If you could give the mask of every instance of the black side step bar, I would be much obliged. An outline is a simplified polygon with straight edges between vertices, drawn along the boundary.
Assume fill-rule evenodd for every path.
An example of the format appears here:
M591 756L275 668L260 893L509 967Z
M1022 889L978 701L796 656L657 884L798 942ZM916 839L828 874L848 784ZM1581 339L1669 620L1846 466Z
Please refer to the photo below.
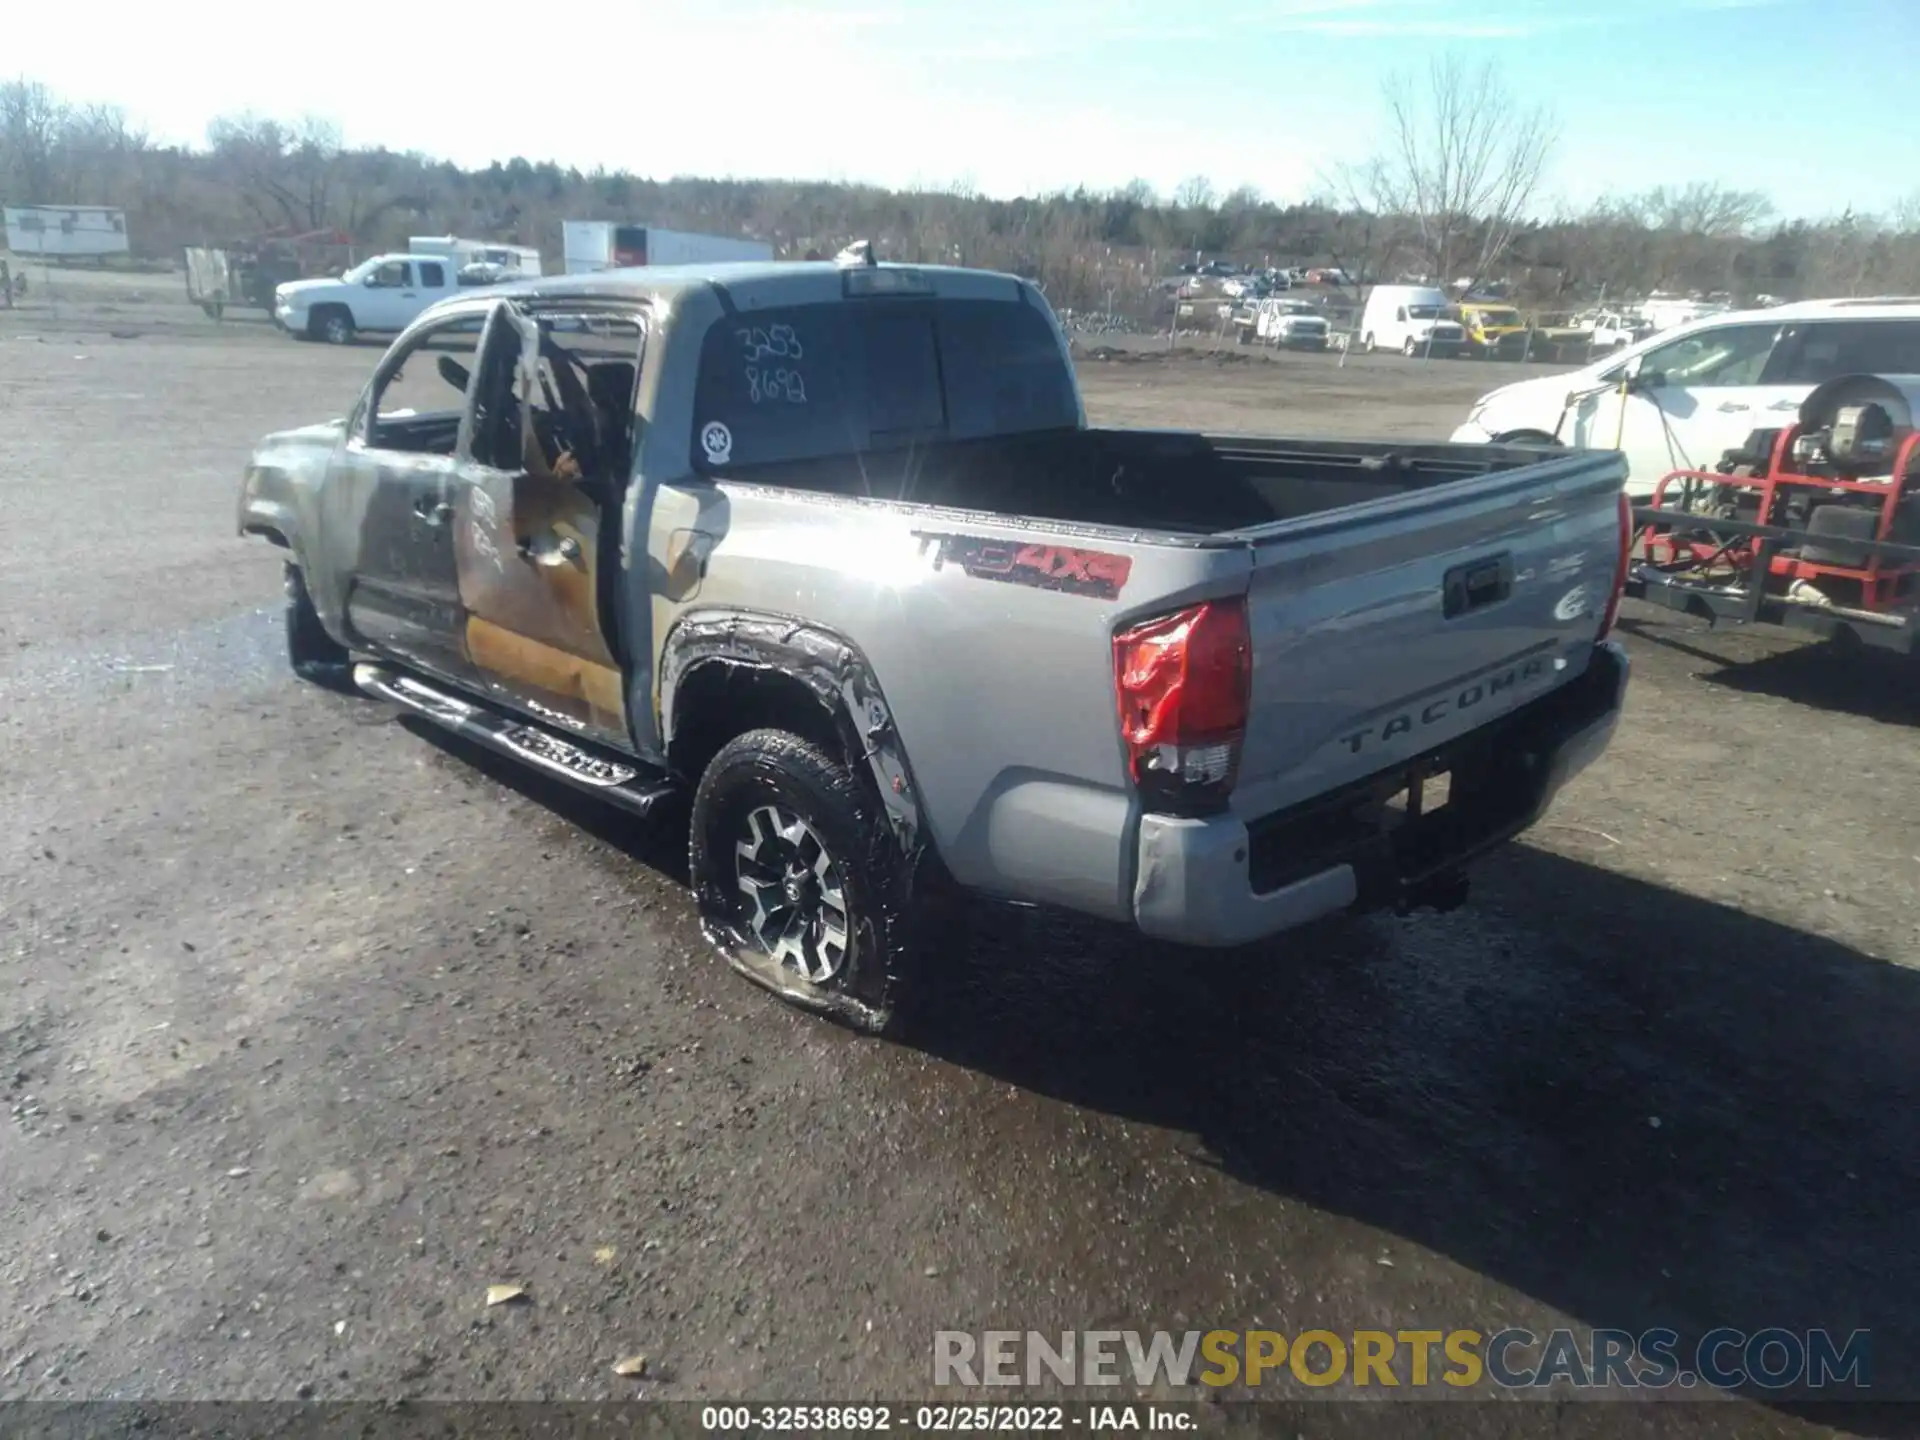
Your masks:
M642 817L680 789L670 777L629 757L612 758L522 719L506 716L428 685L415 677L373 663L357 662L352 671L355 686L368 695L396 704L461 736L567 782Z

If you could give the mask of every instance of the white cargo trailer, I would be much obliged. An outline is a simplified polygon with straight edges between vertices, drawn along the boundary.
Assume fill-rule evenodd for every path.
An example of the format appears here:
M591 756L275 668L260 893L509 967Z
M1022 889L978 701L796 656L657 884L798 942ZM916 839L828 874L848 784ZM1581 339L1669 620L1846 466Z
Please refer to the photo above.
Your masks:
M503 278L530 278L542 275L542 258L539 250L531 247L481 240L448 236L415 236L408 238L409 253L443 257L452 262L458 270L478 266L492 267Z
M768 243L740 238L669 230L661 227L600 221L564 221L563 226L564 270L571 275L638 266L764 261L774 259L774 248Z
M128 254L129 246L125 216L120 209L84 206L28 206L5 207L4 216L7 248L20 256L59 258L94 257Z

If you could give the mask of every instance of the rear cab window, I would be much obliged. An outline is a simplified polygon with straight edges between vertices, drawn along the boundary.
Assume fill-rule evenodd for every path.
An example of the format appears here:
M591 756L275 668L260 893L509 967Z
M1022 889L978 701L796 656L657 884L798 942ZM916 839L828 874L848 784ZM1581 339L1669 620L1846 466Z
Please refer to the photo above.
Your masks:
M704 337L695 398L693 462L701 473L736 475L761 466L912 446L1079 426L1080 412L1075 384L1051 325L1039 309L1019 301L873 297L746 313L716 322Z

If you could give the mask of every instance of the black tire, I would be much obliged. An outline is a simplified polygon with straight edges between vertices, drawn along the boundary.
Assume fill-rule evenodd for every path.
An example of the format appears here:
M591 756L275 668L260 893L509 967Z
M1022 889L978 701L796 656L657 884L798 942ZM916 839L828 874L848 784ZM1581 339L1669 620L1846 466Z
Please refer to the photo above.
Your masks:
M357 332L350 312L343 307L338 305L324 307L313 312L309 319L309 334L313 338L337 345L345 345L353 343Z
M1414 336L1409 336L1403 341L1402 353L1405 358L1414 358L1418 353L1420 347Z
M314 607L300 567L289 563L285 571L285 631L289 663L295 674L304 680L338 690L352 690L350 653L326 631Z
M795 1005L870 1034L893 1028L906 1000L913 923L909 869L874 795L845 764L792 732L759 728L734 738L716 754L697 783L691 818L688 868L704 931L738 973ZM780 825L796 818L807 835L796 839ZM846 938L836 958L831 938L836 930Z
M1559 441L1549 434L1534 430L1518 430L1495 437L1493 444L1555 449L1564 448Z
M1364 353L1371 354L1376 353L1377 348L1375 337L1372 333L1368 333L1363 337L1362 348Z

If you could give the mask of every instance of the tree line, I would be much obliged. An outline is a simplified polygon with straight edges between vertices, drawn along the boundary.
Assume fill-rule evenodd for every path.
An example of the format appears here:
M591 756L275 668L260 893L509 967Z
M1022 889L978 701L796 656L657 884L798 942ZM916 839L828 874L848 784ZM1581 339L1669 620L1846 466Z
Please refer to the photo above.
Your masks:
M116 106L75 103L26 78L0 84L0 204L100 204L124 209L135 255L171 258L187 245L227 244L266 232L344 231L363 253L404 247L409 234L451 234L536 246L557 265L562 219L601 219L762 238L785 257L832 253L854 238L872 238L882 258L1007 269L1039 281L1057 308L1150 315L1168 302L1155 285L1181 262L1204 254L1269 265L1338 265L1362 284L1419 274L1446 281L1511 279L1518 299L1556 307L1664 290L1797 297L1920 292L1920 195L1886 215L1848 213L1822 219L1777 217L1766 196L1703 181L1604 200L1581 210L1546 211L1539 197L1558 133L1551 114L1516 104L1493 69L1440 58L1425 74L1385 82L1387 129L1375 153L1328 172L1310 200L1282 204L1247 188L1221 192L1199 175L1161 195L1142 180L1113 191L1082 190L998 200L960 189L907 191L814 181L658 179L517 157L476 170L384 148L347 146L334 124L241 115L215 120L200 147L157 144Z

